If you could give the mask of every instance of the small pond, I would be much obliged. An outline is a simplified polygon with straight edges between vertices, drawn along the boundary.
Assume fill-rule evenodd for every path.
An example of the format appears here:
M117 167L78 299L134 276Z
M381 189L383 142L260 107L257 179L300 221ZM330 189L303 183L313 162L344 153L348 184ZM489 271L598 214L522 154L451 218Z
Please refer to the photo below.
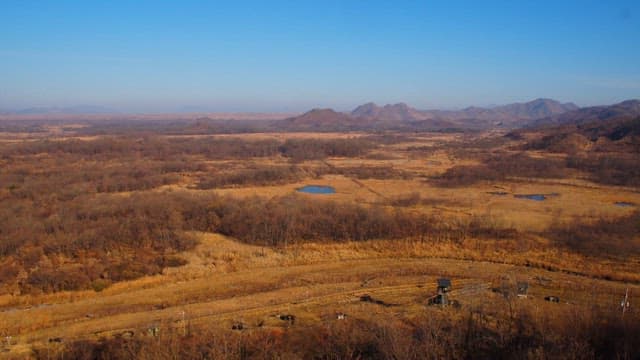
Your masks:
M547 194L518 194L514 195L515 198L532 200L537 201L542 201L546 200L550 197L556 197L561 195L558 193L549 193Z
M334 188L330 186L312 185L308 185L301 188L298 188L297 191L300 192L312 194L333 194L336 192Z
M514 195L516 198L533 200L536 201L543 201L547 199L547 197L543 194L520 194L518 195Z
M615 202L615 205L621 207L631 207L635 206L635 204L630 202Z

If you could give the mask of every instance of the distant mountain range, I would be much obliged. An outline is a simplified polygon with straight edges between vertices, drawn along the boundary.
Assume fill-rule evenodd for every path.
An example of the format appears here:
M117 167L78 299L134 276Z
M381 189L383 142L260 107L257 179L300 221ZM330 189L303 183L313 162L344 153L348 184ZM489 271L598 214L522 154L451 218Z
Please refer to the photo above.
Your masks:
M453 111L439 110L417 110L402 103L380 107L372 103L361 105L350 113L354 116L361 116L383 120L406 121L441 120L455 123L462 127L474 126L485 127L494 125L517 126L528 120L537 119L567 112L578 109L574 103L562 103L549 99L537 99L526 103L515 103L502 106L488 107L469 107L462 110Z
M400 129L413 128L423 130L446 129L482 129L498 127L516 128L524 125L534 120L546 118L567 113L579 109L574 103L562 103L549 99L537 99L530 102L483 108L479 107L469 107L462 110L449 111L445 110L419 110L411 107L404 103L390 104L379 106L374 103L367 103L359 106L349 113L341 113L328 109L315 109L302 115L284 120L281 125L288 129L300 130L321 129L329 130L360 129Z
M526 124L529 127L534 127L567 124L582 124L597 121L608 121L618 119L635 117L640 116L640 100L628 100L620 103L607 106L602 106L586 107L563 113L553 115L536 119Z
M314 109L301 115L236 113L176 114L116 114L110 109L98 106L52 107L31 108L2 114L0 119L81 119L156 120L173 120L201 118L230 120L265 121L257 125L266 130L279 131L345 131L368 130L429 131L451 131L467 129L477 130L503 128L512 129L526 127L533 128L563 124L579 124L640 116L640 100L628 100L615 105L579 108L574 103L563 103L550 99L541 99L527 102L488 107L470 107L459 110L418 110L404 103L390 104L382 106L371 103L362 104L349 112L338 112L331 109Z
M537 99L530 102L522 103L518 103L492 108L491 110L500 112L506 115L510 115L522 119L533 119L560 114L579 109L579 107L573 103L563 103L550 99Z
M47 114L107 114L118 113L115 110L100 106L86 105L79 105L81 106L61 107L34 107L22 109L10 112L6 112L18 115Z
M583 108L560 115L537 120L525 127L510 132L505 136L517 140L527 140L523 148L566 153L595 152L599 153L616 152L625 153L630 156L637 156L640 152L640 100L631 100L609 106L602 106Z
M413 108L404 103L390 104L381 107L371 102L360 106L359 106L350 113L351 116L388 121L414 121L425 120L429 118L429 116L420 111Z

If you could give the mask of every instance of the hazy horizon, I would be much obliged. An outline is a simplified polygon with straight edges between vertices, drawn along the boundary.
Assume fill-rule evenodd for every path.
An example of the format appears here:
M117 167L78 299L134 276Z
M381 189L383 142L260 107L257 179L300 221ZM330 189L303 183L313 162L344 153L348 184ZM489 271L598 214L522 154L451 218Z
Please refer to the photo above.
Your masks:
M585 106L609 104L640 97L640 50L636 44L640 34L640 4L632 1L597 2L581 1L520 3L463 1L453 4L408 1L394 2L268 2L251 1L217 4L195 1L176 2L116 1L106 4L66 1L43 3L6 0L0 7L0 110L16 110L35 107L57 107L96 106L119 112L156 113L181 112L302 112L314 108L332 108L344 112L368 101L383 104L404 102L418 109L454 109L529 101L540 97Z
M454 106L450 107L442 106L435 106L428 108L420 108L416 107L412 104L401 101L395 103L366 101L362 103L355 104L349 107L337 108L319 105L295 110L249 110L238 108L227 110L220 110L214 107L204 105L192 106L179 106L175 108L169 108L164 111L156 109L142 110L120 109L120 108L86 104L66 106L33 106L21 108L0 108L0 111L9 111L18 114L22 112L25 114L39 114L38 110L47 111L55 111L59 113L98 114L148 114L195 113L225 113L288 114L307 112L316 109L330 109L341 112L350 112L359 106L369 103L373 103L378 106L394 105L399 103L403 103L410 107L423 111L457 111L472 107L491 108L518 103L526 103L541 99L548 99L550 98L535 98L511 103L493 104L470 104L462 106ZM581 108L582 106L571 101L561 101L557 99L550 99L562 103L573 103ZM594 104L586 106L610 105L612 104ZM636 100L634 99L623 99L626 100Z

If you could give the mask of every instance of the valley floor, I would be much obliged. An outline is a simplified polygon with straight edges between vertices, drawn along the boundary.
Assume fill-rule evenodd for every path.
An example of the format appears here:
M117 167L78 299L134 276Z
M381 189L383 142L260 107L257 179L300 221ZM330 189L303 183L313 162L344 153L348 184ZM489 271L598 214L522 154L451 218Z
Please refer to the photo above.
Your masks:
M233 198L277 197L295 194L298 188L310 184L334 187L335 195L299 195L310 201L317 199L401 209L410 213L436 216L446 224L465 224L478 219L496 228L514 229L518 235L504 239L468 233L456 241L424 241L419 238L349 242L314 241L273 247L251 245L214 232L188 231L197 241L196 247L177 254L187 265L162 269L163 273L115 283L100 291L88 290L0 295L0 330L4 340L0 356L21 358L60 350L75 341L130 337L154 337L166 334L188 334L210 328L229 333L292 332L339 322L405 320L442 313L454 319L480 311L493 316L487 326L495 327L516 308L546 317L571 318L574 314L600 311L622 316L620 304L626 293L640 294L640 261L635 254L588 254L556 245L547 235L548 228L579 222L587 224L603 219L617 219L632 215L637 209L616 203L640 204L640 192L635 188L597 184L578 174L557 179L520 177L480 182L467 186L444 188L428 181L455 166L474 165L479 161L444 150L442 144L463 142L461 135L432 134L385 146L366 157L331 157L321 160L307 160L297 164L307 169L347 169L351 167L391 167L394 171L413 174L405 178L399 175L389 179L361 178L344 173L328 173L276 184L226 186L212 189L195 188L201 172L184 172L179 181L147 190L114 192L111 196L127 197L136 192L160 195L171 193L214 194ZM436 279L444 277L452 280L450 298L460 306L427 305L436 292ZM245 169L247 161L209 160L207 164L217 169ZM266 166L285 166L290 160L279 156L249 161ZM517 297L514 290L519 282L529 283L527 296ZM545 194L544 201L526 200L515 195ZM256 139L287 138L287 134L258 134ZM411 149L438 145L437 150L421 153ZM640 317L637 307L630 307L627 317ZM527 155L553 158L558 156L531 151ZM559 298L559 302L546 301L549 296ZM304 139L308 134L290 135Z

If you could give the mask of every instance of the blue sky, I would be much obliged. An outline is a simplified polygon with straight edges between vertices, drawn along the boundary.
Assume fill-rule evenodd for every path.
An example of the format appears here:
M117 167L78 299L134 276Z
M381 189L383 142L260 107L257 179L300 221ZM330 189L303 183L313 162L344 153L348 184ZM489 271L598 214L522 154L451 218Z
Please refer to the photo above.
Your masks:
M226 111L301 111L314 107L331 107L345 111L370 100L381 104L404 101L418 108L451 108L525 101L544 96L585 105L606 104L640 96L640 1L337 1L135 1L56 1L0 0L0 108L11 109L38 106L100 105L123 111L154 112L189 110Z

